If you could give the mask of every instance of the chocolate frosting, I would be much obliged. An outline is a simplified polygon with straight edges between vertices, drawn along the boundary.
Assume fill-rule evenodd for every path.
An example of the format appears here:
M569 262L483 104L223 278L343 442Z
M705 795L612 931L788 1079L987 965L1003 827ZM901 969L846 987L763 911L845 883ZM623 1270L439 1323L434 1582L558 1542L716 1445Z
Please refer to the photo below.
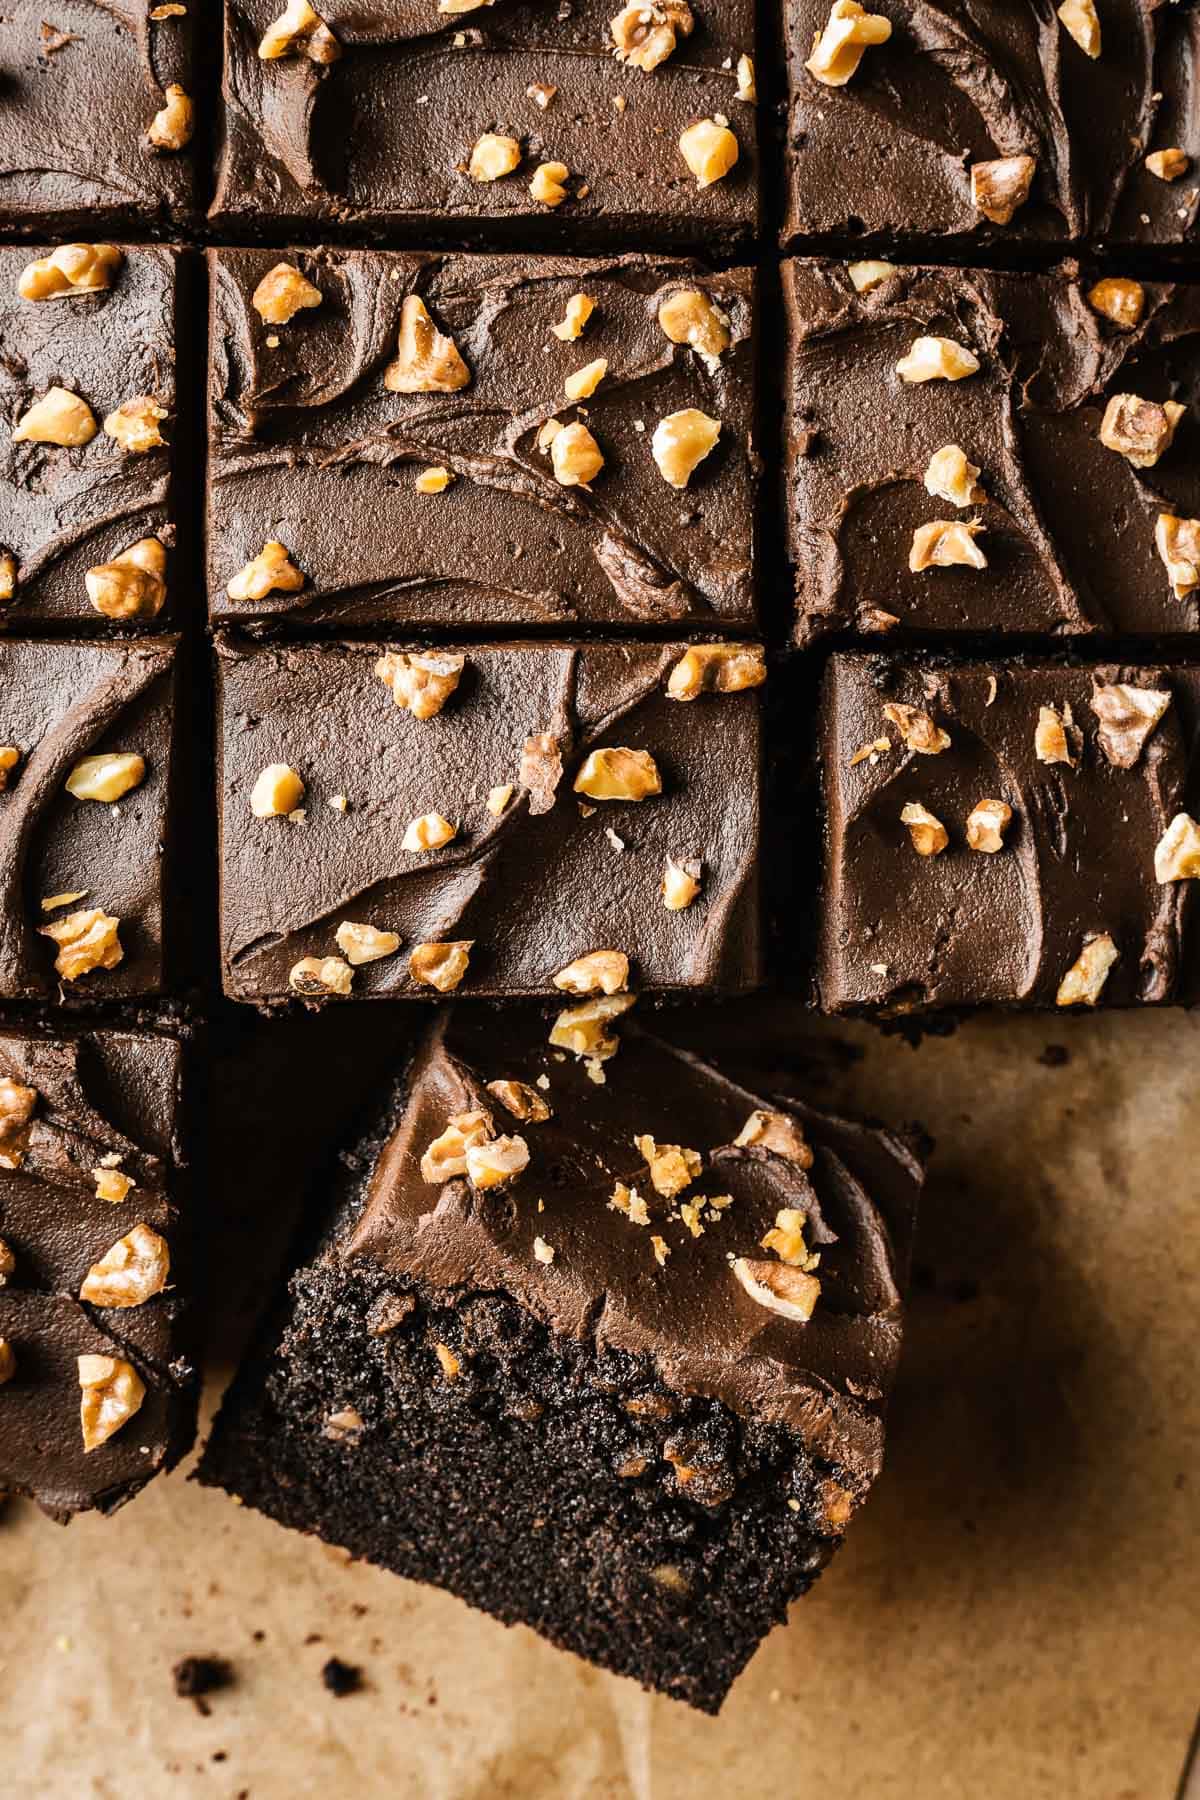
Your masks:
M22 270L34 259L48 255L52 246L0 249L0 404L7 429L0 433L0 547L11 552L19 564L15 597L1 610L4 623L36 628L47 620L70 619L96 626L104 622L88 600L85 583L86 570L109 561L140 539L155 534L170 544L170 445L129 455L102 429L81 449L11 440L11 431L22 414L53 385L63 386L87 402L98 424L124 402L142 394L155 397L174 419L176 408L176 284L180 253L166 248L128 248L110 289L36 304L20 297L17 283ZM166 420L160 429L169 439L174 425ZM170 616L170 598L159 620Z
M219 646L222 934L225 991L233 999L274 1002L289 998L288 972L301 957L337 955L334 933L344 919L400 933L400 952L355 970L354 996L436 997L409 977L408 953L422 941L475 940L462 993L501 996L553 992L551 976L578 956L603 947L627 952L637 987L746 989L759 979L758 882L761 688L682 703L666 698L665 681L685 646L518 644L461 647L467 661L458 689L438 716L422 723L398 707L373 669L385 646L351 643L255 649L227 641ZM661 770L662 794L638 803L587 803L586 813L571 786L589 750L614 744L649 751ZM548 807L520 786L499 819L484 806L490 788L516 782L525 739L544 732L558 738L564 771ZM288 762L306 781L303 819L256 818L249 795L262 768ZM667 912L659 889L667 854L703 859L703 893L685 912ZM441 850L421 856L400 848L408 820L434 810L458 826L458 836ZM328 804L335 794L349 799L344 814Z
M781 1157L731 1144L755 1109L771 1105L692 1056L629 1024L602 1086L546 1043L547 1018L526 1008L495 1015L459 1008L439 1020L414 1066L403 1111L377 1160L360 1214L345 1228L338 1254L443 1288L509 1292L558 1334L652 1358L664 1382L680 1393L715 1397L742 1416L782 1423L799 1433L811 1449L865 1483L881 1461L883 1403L895 1370L901 1340L901 1279L922 1170L896 1138L801 1107L792 1108L816 1154L809 1174ZM759 1242L783 1207L807 1212L807 1242L820 1248L821 1296L807 1325L785 1320L751 1300L730 1270L731 1257L767 1258ZM430 1186L420 1177L420 1156L454 1113L480 1107L527 1140L531 1162L502 1192L476 1192L464 1178ZM705 1168L681 1199L732 1195L732 1204L694 1236L653 1189L634 1137L643 1134L700 1151ZM544 1082L552 1119L524 1126L509 1118L485 1086L496 1079ZM635 1187L648 1203L652 1223L642 1228L608 1205L617 1181ZM535 1237L554 1249L552 1263L537 1260ZM665 1266L653 1254L654 1233L669 1246Z
M660 244L734 249L757 219L756 108L736 100L738 57L754 51L755 11L751 0L725 0L720 8L694 8L695 29L649 74L615 61L609 20L619 8L609 0L575 0L568 6L506 0L468 13L440 13L430 0L367 0L351 6L332 0L322 10L344 49L340 59L322 67L303 57L263 62L256 52L263 30L279 13L277 0L227 0L224 141L211 217L221 230L260 229L269 218L277 229L450 241L622 244L651 234ZM699 117L727 116L739 142L739 161L726 177L700 190L676 147L681 132ZM508 178L480 184L466 173L472 146L488 130L519 139L523 162ZM571 172L570 199L554 211L530 199L529 180L541 161L562 161ZM557 90L544 110L526 90L536 83Z
M1200 466L1193 443L1200 395L1200 288L1147 283L1143 320L1135 331L1121 332L1087 303L1090 281L1062 273L1040 276L905 267L861 297L840 264L795 262L783 270L790 327L788 466L789 529L797 570L800 642L845 625L876 631L875 608L899 617L897 631L1194 634L1200 626L1200 597L1176 599L1153 539L1158 512L1200 517ZM1184 403L1190 413L1155 467L1138 469L1098 439L1107 397L1115 392ZM947 567L909 573L908 554L918 525L943 517L982 520L987 568ZM978 356L979 372L959 380L905 384L895 366L921 334L951 338ZM923 478L933 453L955 443L979 469L984 501L963 511L926 491Z
M0 684L5 700L0 740L22 752L0 796L0 995L23 1000L54 996L60 1004L84 1005L159 994L168 979L164 946L169 805L172 781L175 639L162 638L136 643L0 641ZM57 945L37 933L38 926L64 916L74 909L101 908L119 919L123 960L113 969L88 972L72 983L61 983L54 969ZM146 763L145 779L115 805L75 799L63 783L81 757L105 751L138 753ZM45 912L42 899L83 890L84 898Z
M1158 668L971 665L944 668L850 655L833 657L827 671L821 738L828 834L818 988L826 1011L1002 1004L1049 1006L1089 935L1111 934L1119 954L1100 995L1104 1006L1195 997L1193 882L1158 883L1154 850L1171 818L1195 800L1188 762L1195 760L1196 674ZM1096 686L1117 683L1171 693L1171 704L1131 767L1116 766L1105 753L1091 701ZM881 709L890 701L924 709L952 741L939 755L905 750ZM968 814L984 798L1004 800L1014 811L1001 851L991 854L968 849L965 832ZM1071 713L1074 766L1038 760L1034 735L1042 705ZM910 801L925 806L949 831L950 846L934 857L916 854L900 814ZM888 737L891 751L850 764L858 748Z
M15 1271L0 1288L0 1334L14 1347L16 1374L0 1388L0 1490L28 1495L59 1518L90 1508L112 1511L180 1453L190 1432L192 1372L183 1351L178 1283L187 1260L180 1252L177 1203L182 1055L179 1041L158 1033L97 1031L70 1035L0 1029L0 1076L37 1089L39 1097L19 1170L0 1168L0 1236L15 1256ZM172 1286L136 1308L100 1309L76 1298L87 1271L115 1241L142 1221L166 1239L172 1253ZM146 1386L146 1398L131 1423L93 1452L83 1451L79 1417L80 1393L76 1358L85 1353L132 1360ZM113 1155L137 1185L120 1205L96 1198L94 1168Z
M414 255L356 251L291 252L288 259L322 294L321 304L280 327L263 323L250 298L279 253L257 250L213 252L209 581L213 618L239 622L282 617L297 623L408 623L467 629L503 624L753 625L752 540L757 461L753 447L752 282L748 270L707 276L693 263L629 256L606 261ZM452 334L471 371L471 385L455 393L389 393L383 375L396 353L401 308L409 294L420 294L439 330ZM665 483L651 456L651 435L660 417L692 406L721 421L721 440L680 492ZM657 322L668 295L699 287L728 319L732 344L713 371L687 346L672 344ZM535 440L548 419L584 416L606 459L591 489L560 487ZM270 536L282 540L306 579L303 589L253 603L229 599L226 585ZM563 378L598 357L609 363L604 380L577 412L564 398ZM583 292L597 303L580 339L563 343L553 333L572 295ZM441 495L421 495L413 481L428 466L445 466L456 479Z
M1116 245L1181 245L1195 240L1200 193L1194 178L1166 184L1147 170L1143 158L1155 148L1182 147L1195 164L1200 155L1200 8L1161 0L1108 0L1100 7L1101 55L1090 60L1060 24L1053 4L979 4L974 0L871 0L867 10L892 22L891 39L867 51L849 84L835 89L816 82L803 66L829 17L831 0L787 0L791 102L787 236L837 236L885 243L902 235L957 239L960 247L1105 239ZM1030 197L1008 225L991 224L971 203L970 165L1015 155L1033 155L1038 165Z

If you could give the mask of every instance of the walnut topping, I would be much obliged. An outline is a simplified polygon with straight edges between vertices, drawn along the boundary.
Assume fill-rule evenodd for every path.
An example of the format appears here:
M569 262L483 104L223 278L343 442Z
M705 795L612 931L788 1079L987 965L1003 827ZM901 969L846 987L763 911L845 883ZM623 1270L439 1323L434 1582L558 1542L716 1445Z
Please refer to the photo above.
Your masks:
M193 101L179 83L169 83L165 90L164 104L155 114L146 133L146 143L157 151L176 152L185 148L191 141L195 126Z
M697 353L711 372L716 372L720 358L731 345L730 320L701 289L679 289L667 297L659 307L658 324L671 343L685 343Z
M767 679L763 648L756 644L717 643L692 646L672 668L666 690L669 698L689 702L704 692L732 693L759 686Z
M670 57L676 48L678 38L690 36L694 28L694 18L690 7L681 0L633 0L609 21L617 60L648 73Z
M323 958L308 956L297 961L289 972L289 985L294 992L304 997L318 999L334 996L347 997L351 991L354 971L342 958L331 956Z
M412 819L406 827L401 842L401 848L412 853L427 853L438 849L454 839L457 834L457 827L438 813L430 813Z
M1181 148L1173 147L1149 153L1145 159L1146 165L1150 172L1162 181L1170 183L1182 176L1189 167L1190 158Z
M552 810L563 771L561 749L558 738L552 733L540 733L527 738L522 750L518 773L519 784L529 795L528 805L530 813L536 816Z
M998 159L976 163L971 166L971 200L976 209L993 223L1004 225L1010 223L1016 211L1027 202L1037 165L1035 157L1027 154L1018 154Z
M88 1354L77 1357L78 1380L81 1391L80 1419L84 1452L89 1453L99 1448L116 1433L137 1413L145 1397L145 1385L129 1361L100 1355Z
M871 14L856 0L835 0L825 27L814 36L812 55L804 66L817 81L826 86L839 87L847 84L856 73L865 50L888 41L893 30L890 21L882 15Z
M20 760L21 752L17 746L0 746L0 794L8 789L10 777Z
M934 567L964 566L979 569L987 568L987 558L974 540L986 530L981 520L974 519L967 521L934 520L920 527L914 532L909 558L910 572L922 572Z
M722 423L696 408L686 408L661 419L656 426L650 443L655 462L664 480L677 489L685 488L698 465L710 454L720 437Z
M668 853L665 861L661 890L664 907L671 911L682 911L690 907L701 891L703 866L699 858L676 859Z
M466 1172L471 1185L478 1190L489 1190L505 1184L517 1177L529 1165L530 1153L526 1141L519 1135L494 1137L482 1143L468 1144L466 1151Z
M789 1114L757 1108L749 1117L734 1141L735 1147L751 1147L766 1151L792 1162L805 1171L812 1167L813 1153L805 1138L799 1122Z
M95 417L87 403L75 393L54 384L46 394L22 415L12 433L13 443L29 441L71 448L82 447L93 439L98 429Z
M0 1386L7 1384L14 1376L17 1365L15 1353L10 1342L5 1337L0 1337Z
M526 1123L543 1123L551 1117L551 1109L537 1089L522 1081L509 1079L499 1079L487 1083L487 1089L512 1116Z
M0 1167L12 1170L20 1168L28 1147L28 1126L38 1099L38 1093L35 1088L22 1085L3 1075L0 1079Z
M156 5L150 9L148 16L152 21L159 22L169 18L186 16L187 7L182 0L164 0L163 4Z
M26 300L40 302L109 289L123 262L123 252L111 244L71 244L58 247L47 257L30 262L22 271L18 281L18 293Z
M134 1179L115 1167L98 1166L91 1171L95 1181L95 1194L96 1198L112 1204L121 1204L137 1185Z
M582 422L574 421L555 432L550 443L551 462L556 481L563 487L586 486L598 476L604 466L604 457L594 437Z
M1012 808L1000 799L985 799L976 804L968 816L966 827L967 844L972 850L989 854L997 853L1004 848L1004 834L1011 822L1013 815Z
M575 778L574 791L595 800L638 802L662 792L661 777L653 757L646 751L619 746L602 748L590 752Z
M365 1428L365 1422L356 1408L346 1407L334 1410L326 1415L321 1435L330 1441L354 1443L360 1437Z
M437 330L423 300L414 293L405 298L401 311L397 357L387 368L383 380L388 391L406 394L429 392L456 392L470 385L471 374L452 337L444 335Z
M981 472L979 467L971 463L958 445L947 444L933 454L925 473L924 484L931 496L942 498L960 508L983 503L987 497L977 483Z
M1155 542L1158 553L1166 568L1174 596L1181 600L1200 587L1200 520L1180 518L1170 513L1159 513L1156 524Z
M640 1226L649 1226L651 1221L646 1202L636 1189L628 1187L625 1183L618 1181L614 1187L613 1193L608 1203L609 1209L621 1212L633 1223Z
M783 1208L776 1212L774 1227L768 1230L760 1241L761 1247L773 1251L783 1264L810 1272L820 1265L820 1253L809 1249L803 1235L807 1220L807 1212L794 1208Z
M1188 813L1180 812L1173 817L1156 846L1154 858L1155 875L1158 882L1164 884L1182 880L1200 878L1200 827Z
M961 380L974 374L980 367L979 360L972 351L954 341L944 337L920 336L914 340L907 355L896 364L896 371L906 383L923 383L934 379Z
M85 574L85 586L91 606L104 616L115 619L154 617L161 610L167 595L165 547L157 537L147 537L136 542L107 563L90 568Z
M1119 954L1110 933L1092 935L1086 940L1079 956L1063 978L1057 991L1056 1004L1060 1007L1082 1004L1096 1006L1111 969L1118 959Z
M700 190L724 178L737 163L739 155L738 140L727 124L714 119L701 119L687 127L679 138L679 149L689 170L695 178Z
M884 717L897 727L906 748L916 753L928 755L940 754L950 747L952 740L948 733L938 726L927 712L905 703L889 702L883 706Z
M273 325L286 324L302 309L312 309L321 305L323 297L320 289L304 277L294 265L280 261L258 283L253 293L251 303L265 323Z
M419 493L426 495L436 495L446 491L454 478L452 472L442 465L433 465L422 470L415 479L414 486Z
M85 897L90 890L83 890L65 891L44 897L41 901L41 908L43 912L50 912Z
M1145 290L1139 282L1127 278L1111 277L1102 279L1093 285L1088 294L1090 305L1122 330L1132 330L1139 324L1144 310Z
M556 1251L542 1237L536 1236L533 1241L533 1252L535 1259L541 1263L548 1265L554 1261Z
M113 803L140 784L145 777L146 767L143 757L134 753L113 753L84 757L75 764L65 782L66 789L77 799Z
M467 1149L489 1142L494 1136L494 1125L491 1117L485 1110L479 1109L451 1116L443 1132L428 1145L421 1159L420 1170L423 1181L431 1185L443 1185L447 1180L467 1176Z
M56 971L64 980L73 981L96 969L111 970L123 960L123 950L118 937L120 919L97 908L72 912L52 924L38 928L38 934L50 938L59 946L54 965Z
M950 840L943 823L921 804L916 802L909 802L901 809L901 822L908 828L913 848L922 857L936 856L946 849Z
M754 61L749 55L741 54L736 65L737 83L735 98L742 102L754 103L758 100Z
M490 789L486 801L487 810L494 817L501 817L510 803L515 790L513 784L504 784Z
M660 1267L665 1267L667 1259L671 1253L670 1247L660 1234L652 1234L650 1241L653 1253L656 1261Z
M256 779L249 801L250 809L255 817L287 816L299 807L305 795L305 783L296 770L289 765L276 763L265 767Z
M481 135L474 144L468 166L469 175L477 182L488 183L512 173L519 165L522 153L519 141L513 137L488 132Z
M162 406L153 396L139 395L127 401L104 418L103 431L115 440L124 451L130 454L143 454L165 444L158 425L168 416L168 409Z
M341 57L342 46L334 33L307 0L290 0L284 11L267 29L258 45L258 56L264 60L275 60L286 57L304 56L318 64L329 64Z
M440 1342L435 1342L433 1346L444 1376L448 1380L455 1380L461 1372L461 1360L448 1346Z
M1101 28L1094 0L1065 0L1057 9L1057 15L1063 26L1084 53L1091 59L1098 59L1101 53Z
M619 1038L607 1028L635 1004L635 996L626 993L609 996L599 996L559 1013L549 1035L549 1042L554 1047L569 1051L577 1056L603 1061L610 1059L619 1050Z
M558 90L557 85L540 82L535 82L528 85L526 89L526 96L534 101L537 106L544 111L548 109L557 94Z
M808 1323L820 1296L821 1288L819 1280L809 1272L784 1264L740 1257L731 1264L733 1274L750 1298L763 1307L795 1322Z
M1108 448L1124 456L1135 468L1153 468L1173 441L1176 429L1186 410L1183 405L1169 400L1161 404L1129 394L1116 394L1109 400L1100 428L1100 441Z
M410 954L409 967L412 978L420 984L430 986L441 992L448 992L459 986L467 972L473 940L419 943Z
M554 985L560 989L580 996L600 992L609 995L627 991L629 983L629 958L623 952L612 950L598 950L575 960L553 976Z
M10 550L0 550L0 605L6 605L11 602L15 595L17 585L18 567L17 559Z
M635 1146L646 1161L652 1186L663 1197L670 1199L690 1186L702 1172L702 1158L696 1150L673 1144L657 1144L653 1136L641 1135L634 1138Z
M395 932L379 929L367 924L343 921L338 925L335 935L335 943L353 968L391 956L398 950L402 940Z
M274 591L295 592L303 588L306 577L293 563L285 546L275 539L265 543L261 552L249 562L228 583L226 591L229 597L236 601L260 601Z
M79 1290L79 1299L107 1308L128 1308L142 1305L165 1287L169 1273L170 1259L167 1243L159 1234L143 1222L111 1246L102 1258L90 1268Z
M897 266L887 261L867 259L848 264L847 271L857 293L868 294L885 282L889 277L897 272Z
M607 373L608 363L606 358L596 358L564 379L564 392L569 400L576 401L590 397L596 390Z
M459 685L466 661L463 655L444 653L409 654L388 652L376 662L374 673L391 689L396 706L411 712L417 720L426 721L436 716Z
M595 309L596 303L590 296L581 292L571 295L567 301L563 320L553 325L551 329L556 337L565 342L577 340L581 335Z
M1118 768L1129 769L1136 765L1149 738L1170 706L1172 697L1169 691L1158 691L1125 684L1094 686L1090 704L1099 721L1098 740L1102 751L1109 763Z
M1061 714L1050 706L1041 706L1035 733L1035 750L1038 761L1049 764L1063 763L1074 767L1075 760L1067 729L1073 724L1068 707Z
M530 197L539 203L555 209L569 197L566 183L570 174L568 166L560 161L553 160L539 164L529 184Z
M10 1246L4 1240L0 1238L0 1290L4 1287L15 1273L16 1267L16 1258Z

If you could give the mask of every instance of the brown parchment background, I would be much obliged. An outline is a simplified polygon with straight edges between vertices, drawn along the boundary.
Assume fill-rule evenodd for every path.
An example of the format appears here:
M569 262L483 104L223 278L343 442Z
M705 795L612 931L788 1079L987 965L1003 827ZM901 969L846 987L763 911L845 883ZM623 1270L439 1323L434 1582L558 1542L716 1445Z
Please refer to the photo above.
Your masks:
M186 1482L186 1465L108 1522L84 1517L64 1532L21 1503L0 1516L0 1792L5 1800L158 1797L420 1796L422 1800L938 1800L1174 1800L1200 1695L1200 1015L1160 1013L1075 1019L982 1019L914 1050L865 1028L826 1026L801 1014L767 1048L753 1009L722 1014L722 1048L767 1063L766 1079L900 1123L917 1117L938 1137L919 1243L907 1352L892 1415L888 1470L838 1560L756 1657L715 1722L559 1654L522 1629L507 1631L454 1601L346 1559ZM201 1227L219 1242L210 1307L220 1344L208 1404L223 1383L264 1259L313 1169L313 1128L327 1134L392 1044L364 1045L357 1021L298 1051L278 1038L219 1043L214 1099L223 1145L198 1199ZM182 1654L211 1652L231 1659L236 1684L211 1696L209 1716L173 1694L169 1667ZM318 1678L329 1654L363 1666L365 1690L336 1700ZM229 1096L253 1091L278 1108L271 1149ZM1048 1043L1068 1046L1063 1066L1039 1061Z

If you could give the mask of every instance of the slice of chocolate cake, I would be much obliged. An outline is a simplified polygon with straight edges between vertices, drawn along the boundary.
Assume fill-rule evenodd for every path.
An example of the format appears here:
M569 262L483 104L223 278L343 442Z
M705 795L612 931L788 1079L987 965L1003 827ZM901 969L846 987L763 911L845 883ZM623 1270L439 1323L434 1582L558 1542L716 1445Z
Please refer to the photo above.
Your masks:
M921 1167L910 1147L884 1132L763 1098L629 1022L599 1085L594 1067L564 1051L570 1033L534 1008L443 1012L324 1212L321 1239L226 1401L199 1476L274 1517L412 1578L440 1584L506 1623L524 1621L564 1648L712 1712L761 1639L827 1563L881 1467L884 1405L901 1345L901 1299Z

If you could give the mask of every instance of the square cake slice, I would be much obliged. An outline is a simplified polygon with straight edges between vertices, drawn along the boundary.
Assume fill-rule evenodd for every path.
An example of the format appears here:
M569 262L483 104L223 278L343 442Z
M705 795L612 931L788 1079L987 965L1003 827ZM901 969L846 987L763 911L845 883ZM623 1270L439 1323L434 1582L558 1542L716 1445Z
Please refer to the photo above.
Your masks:
M828 1562L881 1467L884 1406L900 1350L902 1297L921 1168L908 1144L798 1104L782 1111L695 1058L628 1024L603 1086L553 1048L537 1008L443 1012L326 1214L324 1241L293 1277L290 1296L227 1398L199 1475L269 1515L414 1579L439 1584L506 1623L523 1621L562 1647L712 1713L760 1641Z
M1200 991L1195 884L1200 872L1196 747L1200 673L1195 668L994 664L962 664L838 655L827 666L820 740L827 833L818 987L824 1009L902 1015L925 1009L1003 1005L1071 1009L1196 999Z
M282 617L307 625L427 625L453 629L614 625L754 629L753 545L757 481L752 276L745 270L710 275L693 262L633 256L602 260L429 255L329 249L316 252L248 250L212 252L209 583L214 621L241 624Z
M789 530L796 570L799 641L847 627L867 633L1195 636L1200 625L1200 287L1058 272L1040 276L868 263L790 262L783 271L789 328L787 467Z
M760 980L759 877L763 652L757 645L578 645L550 642L471 645L429 652L358 643L219 648L222 967L228 997L270 1006L298 996L316 1004L337 996L434 998L449 991L497 997L560 993L611 1014L629 1003L632 988L737 991Z
M1069 0L1066 5L946 0L784 0L791 95L785 238L856 240L875 248L937 246L945 253L995 253L1040 244L1181 248L1195 243L1200 192L1200 6L1144 0Z
M184 1453L193 1438L196 1402L187 1309L191 1281L184 1181L184 1043L172 1034L142 1030L52 1030L0 1023L0 1491L29 1496L59 1520L90 1508L111 1513Z
M0 249L0 332L4 345L0 389L7 426L0 477L0 621L36 630L47 621L145 626L162 614L168 598L167 547L174 543L173 446L177 408L177 344L189 261L175 249L91 243Z
M164 235L196 221L197 211L196 103L199 89L198 51L201 14L210 9L196 4L159 6L152 0L124 0L120 5L84 0L9 0L0 19L0 67L4 72L4 101L0 119L0 230L31 235L116 231Z
M594 0L553 7L530 0L415 5L406 0L286 8L277 0L225 0L224 135L211 221L221 232L350 236L390 242L699 248L727 256L750 237L759 215L753 0L720 0L701 9L681 0L651 8Z
M158 996L170 986L174 948L170 918L175 744L175 639L128 642L0 640L0 691L3 695L0 761L0 997L73 1006Z

